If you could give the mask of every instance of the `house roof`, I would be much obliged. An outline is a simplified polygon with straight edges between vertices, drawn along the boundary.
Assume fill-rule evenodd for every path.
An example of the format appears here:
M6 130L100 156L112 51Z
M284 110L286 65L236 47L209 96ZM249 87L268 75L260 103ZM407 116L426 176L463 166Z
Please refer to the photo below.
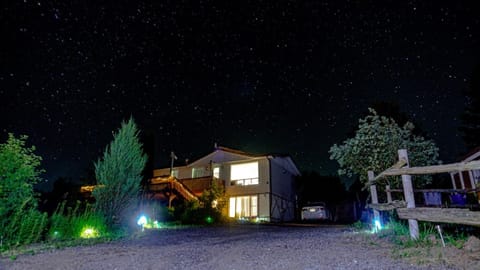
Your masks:
M199 165L204 164L212 161L216 163L220 161L222 162L227 161L231 161L247 159L260 158L267 158L273 160L278 164L295 175L300 175L299 171L295 164L289 155L281 154L254 154L226 147L216 146L213 152L187 165L188 166L195 166ZM225 156L226 153L229 156Z
M215 150L209 154L196 160L186 166L190 167L200 165L211 162L218 163L222 162L240 160L256 158L266 157L266 155L261 155L249 153L242 151L225 147L215 147Z
M221 146L219 146L215 148L215 151L220 150L231 153L236 154L252 157L259 157L266 156L268 155L260 154L255 154L246 152L239 150L234 149Z

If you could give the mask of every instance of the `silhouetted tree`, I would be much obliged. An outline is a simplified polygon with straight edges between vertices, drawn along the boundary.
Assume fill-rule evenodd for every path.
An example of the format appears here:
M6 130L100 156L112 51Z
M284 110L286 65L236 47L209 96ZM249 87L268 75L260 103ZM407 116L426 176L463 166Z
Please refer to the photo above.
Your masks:
M336 176L324 176L317 173L317 172L312 171L310 172L305 172L300 176L296 179L296 183L298 198L298 202L300 206L301 206L309 202L315 202L322 201L328 204L335 204L340 202L346 198L346 191L344 186L341 182L340 178Z

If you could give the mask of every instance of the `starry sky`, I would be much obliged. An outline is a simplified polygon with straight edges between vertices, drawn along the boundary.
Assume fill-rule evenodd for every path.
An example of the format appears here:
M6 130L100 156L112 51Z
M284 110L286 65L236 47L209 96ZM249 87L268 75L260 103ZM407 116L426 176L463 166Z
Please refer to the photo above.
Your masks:
M456 160L465 150L458 128L466 99L464 92L468 88L474 67L480 64L480 11L472 1L347 1L195 1L69 1L19 0L2 2L0 13L0 138L3 143L9 133L26 134L43 159L44 177L50 183L58 177L80 178L91 168L112 138L112 131L118 129L122 120L133 116L148 143L148 152L154 153L154 167L169 167L170 150L180 157L176 165L183 165L186 158L192 161L212 151L215 141L220 145L256 153L289 153L301 170L314 170L323 174L335 174L337 164L329 159L328 148L345 140L371 105L376 102L394 102L440 146L440 158L447 162Z

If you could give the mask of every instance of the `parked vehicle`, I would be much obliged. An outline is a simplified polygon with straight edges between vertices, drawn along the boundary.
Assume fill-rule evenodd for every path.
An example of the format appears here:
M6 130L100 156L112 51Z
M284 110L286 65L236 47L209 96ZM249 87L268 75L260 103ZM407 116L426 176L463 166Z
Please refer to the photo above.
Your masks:
M316 202L314 203L310 203L302 207L301 214L301 220L304 221L322 221L331 220L331 216L329 211L324 202Z

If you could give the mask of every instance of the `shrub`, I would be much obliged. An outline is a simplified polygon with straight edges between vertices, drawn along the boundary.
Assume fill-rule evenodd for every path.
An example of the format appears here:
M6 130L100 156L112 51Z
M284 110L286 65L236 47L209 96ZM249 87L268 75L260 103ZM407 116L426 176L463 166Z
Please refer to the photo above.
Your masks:
M62 202L51 217L50 222L49 236L51 240L71 240L81 238L87 238L108 237L109 235L105 221L102 215L94 212L92 206L88 204L83 204L78 201L74 208L68 207L65 208L65 202Z
M42 171L38 168L42 158L34 154L35 146L26 147L27 136L21 136L17 139L13 134L9 134L6 143L0 145L0 248L3 249L12 246L27 244L40 241L43 235L46 226L47 216L41 213L37 210L37 202L34 196L33 185L40 181L39 176Z
M14 213L4 231L4 235L2 241L2 250L14 246L24 245L39 242L42 238L47 227L48 218L46 213L42 213L35 209L28 207L28 200L26 200Z

